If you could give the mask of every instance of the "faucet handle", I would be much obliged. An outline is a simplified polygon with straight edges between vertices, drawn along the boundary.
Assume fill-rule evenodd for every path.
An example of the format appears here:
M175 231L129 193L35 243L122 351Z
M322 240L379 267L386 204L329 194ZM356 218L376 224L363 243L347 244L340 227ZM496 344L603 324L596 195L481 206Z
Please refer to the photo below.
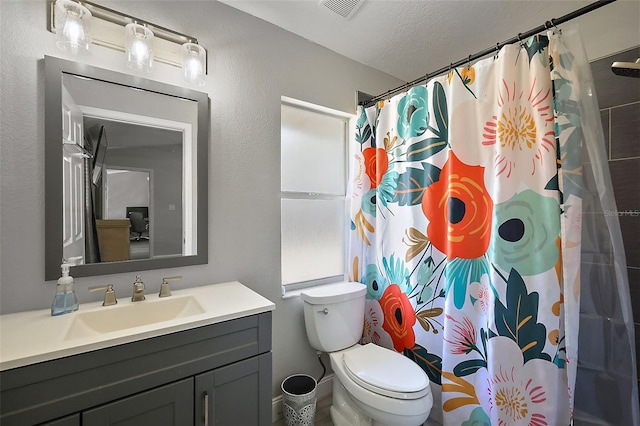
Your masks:
M145 300L146 298L144 294L145 285L143 283L140 275L136 275L136 279L134 283L133 284L133 293L131 299L132 302L136 302Z
M169 287L169 283L170 281L174 281L182 279L182 276L174 276L172 277L168 277L162 278L161 288L160 290L159 297L167 297L171 296L171 293Z
M104 300L102 306L109 306L117 304L116 295L112 284L104 286L98 286L88 287L91 292L105 290Z

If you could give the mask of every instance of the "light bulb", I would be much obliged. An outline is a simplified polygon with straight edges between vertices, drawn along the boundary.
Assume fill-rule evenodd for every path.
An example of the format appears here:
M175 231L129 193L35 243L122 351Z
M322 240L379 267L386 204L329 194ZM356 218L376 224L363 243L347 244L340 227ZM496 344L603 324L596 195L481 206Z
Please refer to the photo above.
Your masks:
M151 30L139 24L132 23L126 25L125 30L126 34L125 39L125 47L127 58L127 65L129 68L148 73L153 70L153 44L154 36Z
M91 42L91 13L83 6L70 0L56 0L55 11L56 45L62 50L68 51L73 54L89 54Z
M183 69L183 75L186 82L199 86L203 86L205 84L206 62L206 50L201 46L195 43L185 43L182 47Z

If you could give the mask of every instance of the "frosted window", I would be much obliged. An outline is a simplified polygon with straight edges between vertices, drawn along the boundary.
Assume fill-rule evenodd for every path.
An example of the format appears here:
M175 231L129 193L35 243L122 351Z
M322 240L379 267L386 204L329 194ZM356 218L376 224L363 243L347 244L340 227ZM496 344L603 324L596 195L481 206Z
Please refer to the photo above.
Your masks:
M282 238L282 284L288 284L335 276L340 276L344 274L344 220L345 214L344 199L322 200L295 199L282 199L281 206Z
M281 120L281 151L282 191L291 192L307 192L325 194L343 195L345 191L345 142L346 122L344 118L327 115L298 108L283 105Z
M294 289L343 278L345 269L344 252L346 231L345 224L346 157L348 117L340 113L333 114L320 107L317 111L310 105L303 107L295 104L282 104L281 111L281 256L282 284Z

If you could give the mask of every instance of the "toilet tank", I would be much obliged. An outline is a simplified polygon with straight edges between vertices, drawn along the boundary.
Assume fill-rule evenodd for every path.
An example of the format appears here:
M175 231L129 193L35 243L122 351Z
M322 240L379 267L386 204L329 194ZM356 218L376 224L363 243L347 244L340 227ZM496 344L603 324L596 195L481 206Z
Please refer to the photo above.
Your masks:
M304 304L304 311L305 325L308 339L312 347L323 352L332 352L352 346L360 341L363 332L366 286L359 283L344 282L303 290L300 294Z

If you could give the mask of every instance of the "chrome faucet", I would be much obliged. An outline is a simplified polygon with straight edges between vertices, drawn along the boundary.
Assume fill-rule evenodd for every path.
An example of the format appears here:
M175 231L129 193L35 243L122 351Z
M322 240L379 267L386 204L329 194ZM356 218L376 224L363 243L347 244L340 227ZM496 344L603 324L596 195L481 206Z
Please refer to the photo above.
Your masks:
M145 287L140 275L136 275L136 280L133 284L133 293L131 299L132 302L142 301L145 300L144 289Z

